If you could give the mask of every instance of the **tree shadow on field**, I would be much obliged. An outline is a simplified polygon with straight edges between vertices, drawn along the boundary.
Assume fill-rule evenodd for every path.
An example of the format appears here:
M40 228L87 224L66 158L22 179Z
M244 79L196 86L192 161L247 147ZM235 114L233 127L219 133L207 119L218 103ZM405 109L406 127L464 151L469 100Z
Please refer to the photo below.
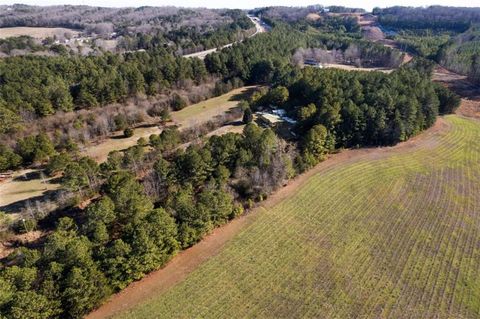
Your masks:
M12 180L16 182L21 181L29 181L42 178L41 177L41 171L33 171L14 177Z
M123 134L120 135L116 135L109 137L109 139L116 140L127 139L133 136L126 136Z
M225 124L226 125L236 126L240 126L244 124L243 121L239 120L235 121L231 121Z
M47 190L40 195L26 199L17 201L3 206L0 206L0 211L6 212L6 213L10 214L19 212L26 208L27 208L28 205L32 205L37 201L41 202L47 199L54 199L58 193L58 190Z
M248 99L253 93L256 89L256 87L251 87L249 88L248 88L239 93L232 95L229 99L229 101L239 101Z

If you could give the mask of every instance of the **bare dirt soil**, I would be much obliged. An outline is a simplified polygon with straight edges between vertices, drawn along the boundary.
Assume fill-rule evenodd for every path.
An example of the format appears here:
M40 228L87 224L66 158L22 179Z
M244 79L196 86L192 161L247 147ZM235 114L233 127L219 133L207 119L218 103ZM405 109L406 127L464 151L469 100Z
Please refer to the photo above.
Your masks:
M386 36L377 23L376 17L370 14L352 14L357 17L357 20L361 28L363 36L368 40L373 42L377 42L392 48L401 49L395 41L386 38ZM403 64L408 63L414 57L406 51L404 57Z
M351 71L368 71L366 72L373 71L377 71L385 73L391 73L394 69L383 68L375 67L367 68L361 67L357 67L353 65L337 64L324 64L323 67L326 68L333 68Z
M311 21L315 21L321 19L321 16L319 14L313 13L309 13L308 15L307 13L306 19Z
M480 85L473 83L468 80L467 76L461 75L448 70L445 68L437 65L434 70L432 80L443 84L459 95L463 98L471 100L480 100Z
M433 81L443 84L462 97L461 104L456 113L460 115L480 119L480 85L470 82L466 76L460 75L440 66L436 66L432 77Z
M480 119L480 101L478 100L472 100L462 99L460 106L457 110L456 113L463 116L475 118Z
M368 25L362 27L362 32L364 36L367 40L374 41L374 42L381 41L385 39L385 37L383 33L379 28L375 26Z
M15 235L9 238L8 242L0 242L0 259L4 258L14 251L17 246L20 246L37 241L38 240L46 235L43 231L36 230L23 234Z
M381 30L376 24L376 20L374 16L369 14L364 14L366 15L354 15L357 17L357 21L361 28L363 36L368 40L371 41L376 42L380 41L385 40L385 35Z

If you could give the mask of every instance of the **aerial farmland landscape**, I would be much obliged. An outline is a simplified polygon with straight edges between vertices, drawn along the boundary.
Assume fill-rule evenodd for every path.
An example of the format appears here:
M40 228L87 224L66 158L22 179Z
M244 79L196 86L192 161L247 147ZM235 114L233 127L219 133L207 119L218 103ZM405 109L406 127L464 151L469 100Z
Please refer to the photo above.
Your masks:
M268 0L254 4L243 2L222 5L207 3L197 8L188 3L139 3L136 7L120 2L98 6L73 3L0 4L0 318L480 318L480 9L460 0L448 4L425 1L412 8L392 1L357 4L345 0L341 5L297 3L279 5Z

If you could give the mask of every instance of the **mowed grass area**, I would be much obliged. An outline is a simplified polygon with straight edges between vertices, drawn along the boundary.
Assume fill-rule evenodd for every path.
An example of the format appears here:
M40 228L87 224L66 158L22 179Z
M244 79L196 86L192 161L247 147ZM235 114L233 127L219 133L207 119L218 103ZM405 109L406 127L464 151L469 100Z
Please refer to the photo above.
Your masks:
M293 194L273 207L260 212L253 223L226 245L222 252L203 264L183 281L164 293L152 297L128 312L120 314L122 318L480 318L480 122L453 115L443 118L448 128L435 132L405 146L363 153L320 170Z
M172 112L171 116L173 121L183 127L187 126L188 127L198 125L214 118L215 116L220 115L237 106L238 103L243 99L248 98L256 86L246 86L230 91L230 92L214 98L208 99L199 103L188 106L181 110L176 112Z
M60 188L60 184L52 182L52 178L45 177L41 179L39 170L27 169L16 172L13 176L13 178L6 182L0 183L0 207L9 205L18 201L25 199L25 196L29 196L29 198L40 196L49 191L54 191ZM34 175L34 177L30 177L27 175Z
M204 123L209 120L213 119L217 115L221 115L237 105L242 98L247 98L255 86L248 86L233 90L229 93L188 106L180 111L176 111L171 113L173 124L179 125L181 129L189 128ZM163 129L158 126L153 126L149 127L142 127L134 129L134 135L129 138L121 138L121 133L114 138L107 139L98 144L86 147L84 151L84 154L93 158L99 162L103 162L108 158L108 154L112 151L119 150L123 150L136 145L139 138L144 138L148 139L151 134L160 134Z
M133 136L127 138L123 137L123 132L118 132L118 134L111 138L109 138L97 144L85 147L81 154L88 156L92 158L99 163L106 161L108 158L108 154L113 151L119 151L127 149L130 147L137 145L138 140L141 138L149 139L150 135L155 134L160 134L163 130L158 126L153 126L149 127L145 127L135 128Z

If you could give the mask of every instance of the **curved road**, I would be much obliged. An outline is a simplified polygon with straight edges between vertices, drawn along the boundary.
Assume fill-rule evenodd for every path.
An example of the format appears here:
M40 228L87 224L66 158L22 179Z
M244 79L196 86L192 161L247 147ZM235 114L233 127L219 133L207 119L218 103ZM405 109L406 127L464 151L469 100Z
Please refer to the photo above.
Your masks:
M262 33L267 31L269 27L262 21L258 18L253 16L248 15L249 19L255 24L256 32L251 35L248 37L252 37L258 34L258 33ZM194 53L183 55L183 57L190 58L196 57L202 59L203 59L209 54L215 52L219 50L218 48L213 48L211 49L210 49ZM220 47L220 50L231 46L236 43L243 41L241 40Z

